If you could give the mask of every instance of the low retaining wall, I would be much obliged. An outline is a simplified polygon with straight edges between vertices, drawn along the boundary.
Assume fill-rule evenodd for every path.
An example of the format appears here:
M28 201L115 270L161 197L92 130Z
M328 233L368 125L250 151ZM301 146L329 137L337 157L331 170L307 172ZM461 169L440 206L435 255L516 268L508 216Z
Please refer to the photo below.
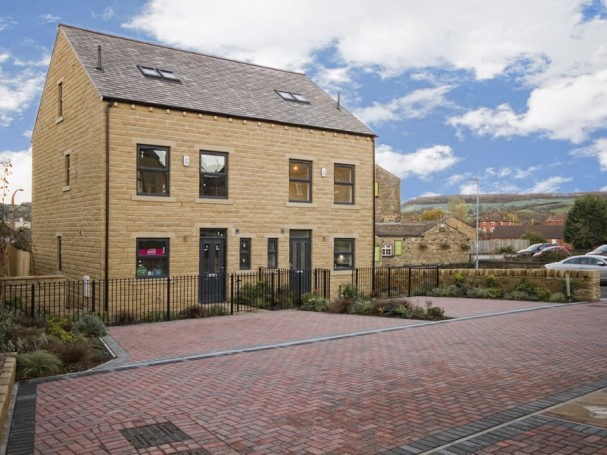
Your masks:
M455 283L455 275L459 274L468 282L483 286L487 286L487 277L491 274L504 292L510 292L518 285L522 278L526 278L533 286L549 288L551 292L566 292L566 277L569 276L571 295L575 301L595 301L600 300L600 276L598 271L577 271L551 270L543 269L441 269L439 279L440 286L444 287Z
M10 429L10 425L8 421L8 415L13 393L13 389L15 381L16 371L16 353L7 353L3 368L0 371L0 441L6 442L8 434Z

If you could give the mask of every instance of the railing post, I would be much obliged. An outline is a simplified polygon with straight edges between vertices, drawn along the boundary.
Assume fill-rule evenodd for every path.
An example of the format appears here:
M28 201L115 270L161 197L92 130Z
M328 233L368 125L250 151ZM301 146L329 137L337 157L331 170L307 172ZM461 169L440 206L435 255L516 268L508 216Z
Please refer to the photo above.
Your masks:
M92 290L92 312L95 313L96 311L96 280L92 280L91 284Z
M408 269L408 287L407 294L410 298L411 294L411 266L409 266Z
M392 267L390 266L388 266L388 287L387 291L388 293L387 298L391 297L391 290L392 286L391 285L391 273Z
M271 273L271 305L273 306L277 306L279 305L275 303L275 274L273 273Z
M30 296L31 304L31 315L30 313L31 318L34 318L35 314L35 285L33 282L31 285L31 298Z
M325 269L323 272L323 298L330 298L330 289L328 289L327 284L327 276L329 273L329 271Z
M107 277L105 277L104 282L104 310L105 312L109 312L109 281Z
M171 320L171 305L170 307L171 301L171 281L170 277L167 276L167 287L166 285L167 291L167 313L166 320L169 321Z
M230 274L230 312L232 316L234 313L234 274Z
M436 265L436 288L440 287L440 270L439 265Z

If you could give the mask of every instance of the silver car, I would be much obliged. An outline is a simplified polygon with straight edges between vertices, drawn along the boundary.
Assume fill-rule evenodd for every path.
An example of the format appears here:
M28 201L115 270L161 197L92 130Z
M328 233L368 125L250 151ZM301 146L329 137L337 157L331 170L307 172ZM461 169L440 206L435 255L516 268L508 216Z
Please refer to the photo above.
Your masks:
M590 255L573 256L562 260L558 262L550 263L543 265L547 269L570 270L592 270L600 272L600 279L602 283L607 282L607 257L599 255Z
M588 255L603 255L607 256L607 245L601 245L595 249L585 254Z

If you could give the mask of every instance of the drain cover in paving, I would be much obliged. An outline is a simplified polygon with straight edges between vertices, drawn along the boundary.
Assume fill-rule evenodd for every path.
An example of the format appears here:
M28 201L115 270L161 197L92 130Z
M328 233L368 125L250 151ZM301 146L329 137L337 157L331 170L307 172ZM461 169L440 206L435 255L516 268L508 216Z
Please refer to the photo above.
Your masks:
M167 423L147 425L142 427L132 428L121 430L122 435L137 449L159 446L159 445L192 439L168 421Z
M209 452L204 449L194 449L196 450L191 450L179 452L178 452L173 455L211 455L210 452Z

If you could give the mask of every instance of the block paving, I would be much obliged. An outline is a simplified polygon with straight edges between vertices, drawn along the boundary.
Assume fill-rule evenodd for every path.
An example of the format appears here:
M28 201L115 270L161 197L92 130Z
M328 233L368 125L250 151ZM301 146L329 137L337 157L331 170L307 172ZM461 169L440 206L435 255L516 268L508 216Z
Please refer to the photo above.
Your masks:
M607 338L603 333L607 318L607 304L552 305L537 309L538 303L450 300L438 302L458 318L439 323L382 319L347 315L328 315L291 311L158 324L128 328L111 328L111 335L128 356L117 368L110 365L105 370L35 381L26 385L27 397L36 396L33 446L35 454L266 454L585 453L607 454L607 430L587 423L569 421L547 414L553 406L607 387ZM138 450L123 436L123 430L168 423L190 438ZM9 440L8 454L18 453ZM192 353L205 353L200 358L192 357ZM234 347L251 347L240 352ZM151 353L144 354L147 342ZM156 364L164 355L166 362Z

